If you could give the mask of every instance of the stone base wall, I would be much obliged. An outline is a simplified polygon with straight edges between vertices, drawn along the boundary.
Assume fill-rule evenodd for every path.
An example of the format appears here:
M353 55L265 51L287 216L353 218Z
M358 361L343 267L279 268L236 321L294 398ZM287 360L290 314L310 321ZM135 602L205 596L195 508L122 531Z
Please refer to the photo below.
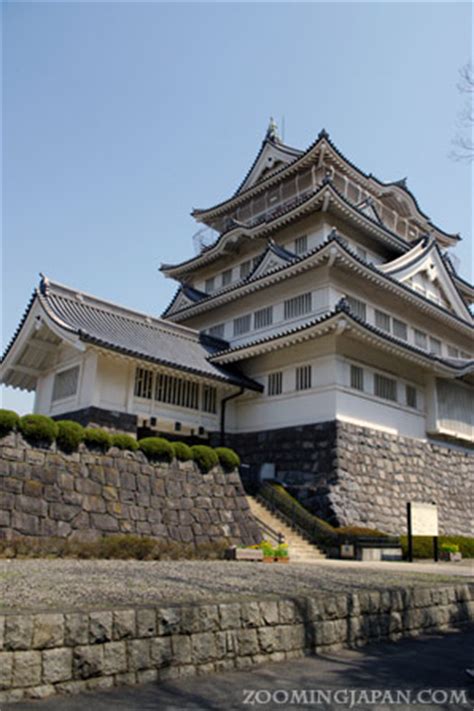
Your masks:
M243 462L248 463L255 474L263 462L275 462L277 477L289 485L291 491L317 515L337 525L361 525L396 534L406 533L406 502L411 501L434 502L438 503L440 533L474 536L474 518L472 512L472 503L474 495L474 452L451 446L397 436L339 421L311 425L227 436L227 442L239 452Z
M106 410L106 409L91 406L86 408L65 413L55 416L54 419L61 420L73 420L86 427L93 425L105 428L112 431L130 433L135 436L137 429L137 425L138 419L136 415L119 411Z
M104 534L131 533L187 543L206 543L227 538L233 543L255 544L260 540L258 526L249 509L238 472L225 474L219 466L207 474L201 474L193 462L152 465L142 453L124 452L112 447L107 454L92 453L82 446L79 452L69 455L50 449L32 448L17 433L0 439L0 539L23 536L41 536L91 540Z
M289 660L313 653L325 653L341 647L353 647L381 639L396 639L460 626L474 620L474 585L451 586L378 592L360 592L347 595L282 599L256 599L236 602L175 605L87 612L9 615L0 618L0 703L28 698L42 698L55 694L70 694L122 685L166 680L198 674L248 668L267 662Z

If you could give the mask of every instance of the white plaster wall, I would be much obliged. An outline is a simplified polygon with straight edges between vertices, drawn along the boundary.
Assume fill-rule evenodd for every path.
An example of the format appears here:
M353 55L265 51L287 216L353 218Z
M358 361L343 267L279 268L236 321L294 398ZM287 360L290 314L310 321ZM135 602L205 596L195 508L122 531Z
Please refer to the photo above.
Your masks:
M127 412L129 381L129 364L126 360L110 357L99 356L97 370L97 383L96 388L99 394L99 406L104 409L119 410L123 412Z

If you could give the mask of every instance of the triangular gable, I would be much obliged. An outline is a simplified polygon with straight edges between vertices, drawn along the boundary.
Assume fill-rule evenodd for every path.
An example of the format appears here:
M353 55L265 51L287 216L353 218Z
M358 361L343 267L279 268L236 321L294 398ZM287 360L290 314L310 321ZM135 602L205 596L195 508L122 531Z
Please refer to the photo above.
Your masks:
M408 254L404 255L405 259L403 264L402 257L394 261L393 265L385 265L384 272L417 290L426 288L425 296L452 310L456 315L463 319L467 316L471 321L471 315L435 242L431 241L425 249L420 249L420 245L416 245L413 249L413 260L406 261Z
M373 204L372 200L369 198L359 204L357 207L359 210L371 219L382 225L384 225L376 209Z
M263 143L259 153L256 158L249 172L235 194L238 194L251 187L268 176L272 172L288 165L298 158L303 152L286 146L275 139L266 138Z
M257 278L275 269L291 262L291 261L297 257L284 249L277 246L271 241L269 241L269 245L261 260L258 262L253 271L249 276L249 278Z
M177 312L195 303L206 296L205 294L201 294L195 290L192 290L186 287L180 287L177 292L173 300L168 308L164 313L163 316L168 316Z

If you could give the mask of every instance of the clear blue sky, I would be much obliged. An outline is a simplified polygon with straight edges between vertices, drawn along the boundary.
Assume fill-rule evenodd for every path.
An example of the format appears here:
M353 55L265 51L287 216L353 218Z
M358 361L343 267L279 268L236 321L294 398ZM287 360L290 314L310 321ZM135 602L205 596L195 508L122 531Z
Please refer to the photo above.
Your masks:
M461 232L464 241L456 251L462 261L462 275L472 278L472 184L470 166L448 159L462 101L456 89L458 68L471 56L472 7L467 3L325 3L239 4L65 3L8 3L3 5L3 307L2 331L4 347L11 337L41 271L59 281L150 313L159 314L174 292L174 285L158 273L159 263L179 261L193 253L192 235L196 228L189 214L192 207L207 207L228 196L240 182L258 150L270 116L285 117L285 142L305 148L324 126L340 149L364 170L388 181L406 176L422 207L440 227ZM32 397L5 388L2 406L31 411Z

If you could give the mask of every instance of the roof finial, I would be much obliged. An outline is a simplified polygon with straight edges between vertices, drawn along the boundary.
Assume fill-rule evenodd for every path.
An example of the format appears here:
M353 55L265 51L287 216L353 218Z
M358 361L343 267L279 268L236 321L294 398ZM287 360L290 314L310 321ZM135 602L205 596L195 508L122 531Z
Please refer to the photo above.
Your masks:
M280 137L278 132L278 128L276 123L272 116L270 118L269 124L268 126L266 136L267 139L275 141L279 141Z

